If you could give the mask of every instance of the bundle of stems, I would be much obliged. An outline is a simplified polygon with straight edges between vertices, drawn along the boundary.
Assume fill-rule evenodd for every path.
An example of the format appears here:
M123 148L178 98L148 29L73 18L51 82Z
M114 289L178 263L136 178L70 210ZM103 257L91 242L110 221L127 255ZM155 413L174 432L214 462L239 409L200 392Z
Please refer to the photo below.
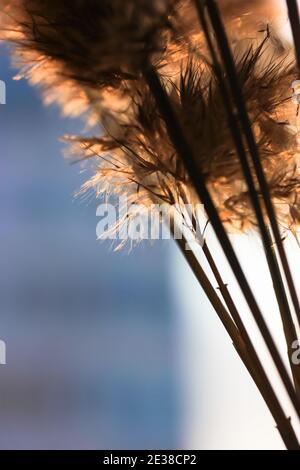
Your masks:
M273 247L272 231L298 322L300 327L300 312L298 296L291 272L270 194L241 90L229 44L217 5L215 0L195 0L200 22L202 26L212 58L213 65L224 100L229 125L249 191L253 208L255 212L282 320L293 379L292 381L249 284L227 233L197 165L197 159L183 132L176 115L161 84L156 71L152 68L145 71L145 77L154 96L167 127L170 138L182 159L199 198L204 204L208 217L241 289L260 332L263 337L281 380L300 420L300 367L292 362L292 346L298 337L276 250ZM253 379L271 412L287 449L300 449L300 444L290 419L286 416L281 403L256 352L251 339L231 295L220 274L206 242L203 246L203 251L216 280L227 309L222 304L194 254L185 249L186 241L182 240L179 243L181 250L226 329L240 357ZM298 17L298 8L296 2L288 0L296 46L300 48L300 24ZM256 187L255 178L257 179L263 201L259 199ZM300 49L297 49L297 55L300 59ZM261 207L262 201L265 207L265 211Z
M157 134L161 133L161 121L167 134L169 148L173 149L178 157L176 165L169 163L169 168L152 152L150 162L139 155L139 148L146 152L147 142L140 138L130 147L123 136L122 131L131 133L127 120L114 129L116 134L110 139L94 139L84 143L88 150L95 148L107 151L117 150L112 165L112 174L121 173L134 183L146 190L151 200L170 200L174 197L161 180L161 194L154 188L153 180L147 185L147 179L154 171L156 159L168 176L178 180L177 191L188 183L191 187L192 200L203 204L208 218L264 342L293 411L294 420L286 414L283 399L270 378L270 372L257 351L248 329L210 249L206 240L201 248L217 285L219 294L215 289L195 253L186 249L187 241L183 235L177 242L183 254L225 328L237 352L257 387L272 415L286 448L300 450L300 444L297 430L300 423L300 366L292 362L293 344L299 340L300 322L300 304L273 201L269 183L262 161L261 151L257 139L237 67L216 0L189 0L197 13L199 30L203 36L210 59L209 67L215 79L218 95L223 101L227 125L249 197L249 202L260 235L282 322L286 345L289 367L282 358L267 322L242 267L229 235L227 225L222 218L205 173L199 164L198 149L193 143L180 115L176 104L161 72L163 65L150 59L150 51L156 47L156 41L149 45L147 41L162 28L160 22L154 23L142 40L146 42L147 54L140 56L133 47L132 53L135 57L125 61L123 55L114 57L109 66L81 72L76 52L67 49L62 52L56 49L60 45L55 35L51 36L51 27L57 34L59 24L49 21L44 31L36 21L32 23L29 42L22 43L22 47L36 49L39 53L52 58L51 67L57 60L67 65L63 72L66 80L72 80L85 91L89 99L94 100L96 86L102 87L106 79L111 87L118 87L122 81L134 83L134 101L138 101L135 95L142 96L146 86L160 115L155 123L150 125L151 118L146 117L145 102L141 105L135 103L139 111L139 118L145 129L155 129L151 135L156 143L160 144ZM286 0L295 44L296 57L300 71L300 24L296 0ZM253 55L253 62L257 61L270 35L267 27L266 37ZM119 162L120 148L128 161L133 158L134 162L130 170ZM33 8L27 21L31 21L34 16L45 18ZM113 118L102 112L100 105L97 110L101 119ZM185 189L180 196L184 202L190 202ZM118 70L118 62L126 64L126 72ZM192 212L189 221L192 228L197 222ZM178 216L172 215L174 234ZM86 31L74 38L80 42ZM27 23L18 23L27 32ZM24 0L26 7L30 8L30 0ZM90 155L97 155L99 151L92 151ZM246 54L245 63L251 61ZM172 45L176 48L176 39ZM98 39L94 34L93 41Z

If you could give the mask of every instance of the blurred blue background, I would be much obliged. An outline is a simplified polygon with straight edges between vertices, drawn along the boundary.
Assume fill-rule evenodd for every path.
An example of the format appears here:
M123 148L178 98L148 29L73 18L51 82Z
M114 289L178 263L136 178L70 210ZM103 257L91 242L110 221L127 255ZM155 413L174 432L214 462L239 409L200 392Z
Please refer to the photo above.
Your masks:
M109 243L96 242L96 201L84 202L73 198L84 179L77 166L71 166L61 156L62 145L57 140L62 134L80 131L83 123L60 118L58 109L43 107L38 91L30 88L26 82L13 81L8 59L3 48L0 53L0 78L7 84L7 104L0 107L1 161L0 205L1 211L0 250L0 338L7 343L7 366L0 366L0 449L55 449L178 448L180 441L178 426L180 415L177 369L176 339L178 327L172 299L168 265L172 247L169 241L158 242L152 247L143 243L131 252L112 253Z

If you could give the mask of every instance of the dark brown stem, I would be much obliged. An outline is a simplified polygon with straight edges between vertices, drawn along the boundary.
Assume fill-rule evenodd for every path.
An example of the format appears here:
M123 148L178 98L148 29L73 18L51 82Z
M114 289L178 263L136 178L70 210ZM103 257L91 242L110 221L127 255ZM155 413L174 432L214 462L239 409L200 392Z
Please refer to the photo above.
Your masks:
M294 351L292 347L296 337L297 339L297 333L293 321L290 325L289 319L284 315L284 310L280 309L282 323L285 336L286 340L287 353L290 363L291 369L293 376L297 394L300 396L300 365L294 364L292 358ZM272 243L271 248L274 252L275 260L277 260L275 247ZM278 269L280 269L279 266L278 264Z
M210 221L240 287L249 306L258 327L263 337L276 366L283 383L298 415L300 418L300 404L289 375L281 357L264 318L243 271L241 265L233 248L231 242L221 221L217 210L207 189L202 176L197 165L193 151L186 139L173 108L156 72L153 67L149 67L144 73L145 78L154 97L161 115L165 122L169 136L179 156L184 164L190 179L200 199L204 205ZM248 334L243 325L237 325L240 331L243 341Z
M221 275L205 240L202 248L207 261L214 276L217 282L219 290L230 313L232 318L236 318L238 314L238 311L231 295L228 289L228 285L224 283Z
M245 178L248 184L249 192L260 230L267 260L281 316L286 339L288 356L297 392L300 390L300 367L292 362L292 345L297 338L297 334L281 274L275 251L272 247L272 239L268 227L266 226L258 195L256 190L248 160L247 155L239 129L239 124L232 110L231 102L228 90L224 82L221 69L210 35L204 11L204 2L199 0L195 0L200 22L203 28L204 32L213 61L215 74L216 74L228 117L228 122L237 150L241 163ZM234 93L239 85L234 67L234 63L230 55L229 44L223 54L223 41L220 36L218 43L221 51L229 79L234 74ZM253 137L254 145L256 148L256 156L260 163L257 147ZM215 29L219 32L220 24L215 25ZM275 224L279 232L277 222L275 216ZM251 135L252 133L251 126L249 121L250 130ZM289 270L287 259L285 257L288 270ZM284 250L281 239L280 240L282 249ZM263 43L258 52L263 48ZM245 113L248 120L246 108ZM224 36L226 31L223 31ZM242 98L240 99L244 103ZM270 198L269 199L272 207Z
M245 135L253 165L255 170L261 193L266 209L277 246L282 265L299 323L300 325L300 312L298 296L296 290L287 258L272 202L270 195L269 189L262 166L256 142L252 130L251 124L244 101L229 45L222 21L216 4L214 0L205 1L207 7L226 72L232 96L236 106L243 131ZM272 242L266 225L264 219L259 199L252 176L246 152L239 152L241 162L251 198L256 214L260 229L265 250L278 302L282 315L285 320L285 329L289 331L289 338L292 338L292 342L297 339L297 335L281 275L280 269L274 253L271 248ZM300 368L293 367L294 376L299 387L300 387ZM200 1L196 0L199 11L201 8Z
M299 73L300 75L300 23L298 7L297 0L286 0L288 10L289 18L292 30L295 48L295 54L296 56Z
M230 337L236 350L265 401L277 425L278 430L288 450L299 450L300 446L292 426L289 418L285 414L273 388L266 374L249 336L247 334L247 347L245 344L234 322L218 296L197 259L192 251L186 249L187 241L183 238L177 241L182 253L208 298ZM224 283L208 248L206 243L204 247L205 252L208 256L209 262L217 280L221 291L225 296L227 302L231 312L235 311L234 316L239 316L236 308L228 290Z

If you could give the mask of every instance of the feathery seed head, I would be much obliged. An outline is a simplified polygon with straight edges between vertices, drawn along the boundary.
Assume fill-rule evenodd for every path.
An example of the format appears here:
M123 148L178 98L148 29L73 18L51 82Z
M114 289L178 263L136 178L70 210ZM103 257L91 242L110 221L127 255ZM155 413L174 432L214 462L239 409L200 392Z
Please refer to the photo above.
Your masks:
M83 188L96 188L97 194L110 190L127 195L143 203L164 202L168 204L191 204L195 206L198 202L183 165L170 141L166 128L151 94L143 81L142 70L149 62L156 63L165 79L166 90L192 148L199 168L215 201L222 219L227 226L235 230L244 230L257 224L230 131L217 78L203 57L206 52L205 41L191 0L76 0L71 1L49 0L0 0L3 11L0 18L4 26L2 37L16 44L15 56L25 75L35 84L41 85L45 92L47 102L59 101L66 113L76 115L92 109L92 117L106 129L106 135L101 137L72 139L73 151L81 153L85 159L96 156L96 174ZM300 224L299 185L299 143L296 107L291 100L291 85L297 76L287 60L282 58L285 47L279 36L273 35L265 47L258 46L262 33L256 32L259 22L251 13L249 3L235 0L223 0L220 4L227 26L232 27L229 35L237 50L236 67L273 200L283 227L294 229ZM264 0L251 2L266 12L268 2ZM249 47L250 40L246 35L253 30L258 39Z
M33 50L41 56L60 65L62 75L93 87L98 87L110 85L115 86L122 80L135 76L148 61L151 55L163 51L165 46L165 32L171 27L168 18L177 0L154 0L150 2L146 0L69 0L65 1L57 0L14 0L4 6L8 20L12 27L7 29L7 37L16 41L20 48L21 52Z
M8 41L12 44L14 55L14 65L21 70L19 77L25 76L33 84L42 88L46 104L58 102L66 115L76 116L91 110L91 98L100 110L105 100L101 94L103 90L119 89L122 101L122 82L135 78L150 61L160 61L172 32L171 22L169 17L179 0L100 0L16 0L0 0L0 39ZM92 122L94 122L96 113L92 110Z
M199 203L180 159L171 143L165 126L149 90L144 86L135 88L133 109L129 118L120 125L118 137L109 133L102 138L79 139L80 150L75 146L75 152L96 156L99 165L94 178L85 185L84 189L95 187L98 195L109 188L132 196L136 199L165 202L171 205L189 203L195 207ZM256 227L255 217L237 153L231 136L218 82L211 69L203 70L203 65L194 56L183 70L180 81L165 84L172 104L178 115L184 132L192 146L199 168L214 199L222 219L229 230L241 231ZM282 228L295 230L298 225L300 176L298 151L299 147L299 136L297 126L296 106L291 101L291 84L297 73L287 62L268 62L262 67L263 50L250 50L235 62L253 128L257 139L262 163L268 181L273 202L276 206Z

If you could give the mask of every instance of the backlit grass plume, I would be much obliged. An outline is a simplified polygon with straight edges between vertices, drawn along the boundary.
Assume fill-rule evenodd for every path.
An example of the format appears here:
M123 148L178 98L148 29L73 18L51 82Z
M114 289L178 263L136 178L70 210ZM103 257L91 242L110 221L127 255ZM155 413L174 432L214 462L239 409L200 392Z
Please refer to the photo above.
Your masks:
M71 0L0 0L1 39L10 43L15 62L23 76L42 88L47 103L58 102L65 113L75 116L87 112L86 119L94 124L92 136L67 136L71 153L84 162L94 162L95 174L81 190L95 189L97 196L112 193L128 196L129 201L150 207L155 203L165 203L175 223L174 206L179 207L183 214L185 204L193 208L188 215L187 227L194 232L197 221L197 204L203 203L207 215L274 363L292 411L293 420L288 420L282 401L255 347L232 296L222 278L206 242L201 247L218 286L220 298L194 253L185 249L184 238L177 242L228 333L239 355L267 404L287 449L299 449L297 430L300 420L300 368L292 360L292 345L298 338L300 315L298 296L285 251L283 238L288 229L296 235L300 224L299 124L296 87L299 76L291 39L291 29L282 21L288 17L282 0L262 1L212 0ZM282 321L292 380L238 259L228 234L233 231L247 231L254 228L261 237ZM293 33L297 41L297 27L300 38L300 22L290 15ZM286 0L290 11L295 5L294 0Z
M117 152L124 166L119 175L124 184L124 174L129 174L130 192L134 181L139 188L147 188L150 173L152 190L165 198L166 184L170 195L178 194L177 182L189 186L188 178L161 122L159 112L147 87L139 88L143 70L149 63L157 63L166 78L165 85L186 131L197 154L197 162L211 190L223 220L234 229L243 230L255 225L255 219L228 125L220 91L213 69L208 67L202 55L205 44L193 4L185 0L157 0L150 3L146 0L112 1L78 0L69 3L56 0L15 0L3 3L2 22L5 26L1 36L13 42L16 62L33 83L41 85L45 92L47 104L58 100L66 114L77 115L92 109L93 122L100 121L109 134L86 142L89 154L101 155L108 143L111 153ZM288 100L292 91L291 86L296 76L293 64L278 51L278 43L272 48L272 35L263 46L247 44L246 52L241 52L239 44L244 44L246 34L236 29L234 42L237 52L236 64L253 126L257 136L263 162L274 201L278 207L282 226L296 231L299 220L298 182L298 133L296 123L296 106ZM224 2L223 8L231 25L244 14L249 24L245 2L241 2L237 12L235 3ZM100 165L97 175L85 186L108 187L109 175L113 174L112 181L116 181L116 172ZM187 34L189 27L195 32L189 38ZM181 26L179 13L185 19ZM159 189L160 180L165 184Z
M78 114L88 109L90 97L100 100L99 94L100 90L120 87L123 81L136 78L150 58L159 62L162 58L167 46L168 40L172 35L172 23L169 19L179 0L155 0L150 2L146 0L115 0L111 1L79 0L72 1L48 0L1 0L1 20L2 30L0 38L11 41L14 46L15 63L20 69L22 74L31 80L33 84L39 84L45 92L47 104L58 100L66 114Z
M118 84L120 80L135 77L147 61L149 55L162 52L165 48L166 33L171 27L168 18L177 1L171 0L155 0L151 2L144 0L129 0L125 2L121 0L108 1L80 0L62 2L58 0L47 0L43 1L31 0L17 0L8 3L7 13L17 24L16 40L26 50L32 49L42 57L59 63L62 68L61 73L65 76L93 87L113 86Z
M184 167L171 141L154 99L147 86L139 87L132 86L128 93L132 94L131 110L115 125L115 134L111 125L106 135L99 137L71 139L79 144L72 149L75 156L79 154L88 158L94 156L99 164L96 174L82 189L95 188L98 195L108 191L136 193L136 198L145 201L145 191L149 193L149 203L154 198L174 205L183 199L195 205L198 201ZM237 154L227 122L226 115L218 82L213 70L195 57L190 57L177 81L165 80L165 88L180 118L181 124L192 145L197 156L197 163L214 198L223 222L233 231L254 228L257 224ZM295 68L284 59L275 63L268 60L263 66L259 63L264 53L264 47L250 50L235 61L251 120L257 139L263 166L269 183L271 195L278 211L278 215L282 228L296 231L300 221L299 190L300 177L299 170L299 137L297 125L296 106L291 100L291 84L296 76Z

